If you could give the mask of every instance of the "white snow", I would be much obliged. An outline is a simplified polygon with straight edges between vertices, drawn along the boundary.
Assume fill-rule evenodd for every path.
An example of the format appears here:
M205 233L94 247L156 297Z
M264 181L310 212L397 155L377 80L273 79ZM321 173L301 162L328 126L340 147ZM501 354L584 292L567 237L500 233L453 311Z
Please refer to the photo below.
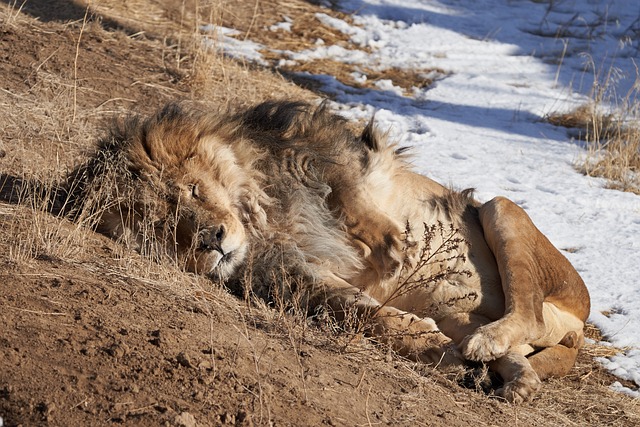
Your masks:
M277 23L269 27L270 32L271 31L280 31L291 32L291 29L293 22L288 16L283 16L284 21L282 22Z
M306 74L324 84L324 90L334 96L336 109L349 118L368 119L375 111L377 123L414 150L417 170L441 182L459 188L476 187L479 200L488 200L497 195L507 196L525 209L538 226L575 266L588 286L592 301L590 321L600 328L611 345L625 349L621 355L598 361L618 376L640 386L640 196L607 189L603 180L584 176L576 171L573 165L586 154L582 145L571 140L565 129L555 127L541 120L546 113L568 110L585 102L595 82L606 91L614 107L637 85L637 63L640 58L640 3L631 0L562 0L547 2L526 0L484 0L479 2L454 0L344 0L338 3L345 11L355 11L354 26L325 15L318 19L350 36L356 46L373 48L370 53L325 45L299 53L285 52L288 60L301 61L327 57L348 63L366 64L370 68L398 67L414 69L439 68L451 74L429 89L415 89L410 98L389 81L379 82L375 89L355 89L344 85L331 76ZM640 398L640 392L617 383L612 388Z
M212 24L201 26L201 31L212 34L212 39L205 39L205 44L211 48L220 51L230 57L245 60L266 66L267 62L262 57L260 50L265 49L264 45L239 38L242 34L237 30Z

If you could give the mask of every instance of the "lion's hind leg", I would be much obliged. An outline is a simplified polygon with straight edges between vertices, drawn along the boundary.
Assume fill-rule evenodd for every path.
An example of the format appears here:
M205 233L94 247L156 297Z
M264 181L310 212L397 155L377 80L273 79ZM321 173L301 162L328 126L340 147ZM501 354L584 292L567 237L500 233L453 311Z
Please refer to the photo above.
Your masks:
M531 344L537 347L547 347L556 345L568 331L580 331L589 310L589 297L583 282L568 261L535 226L524 210L507 199L499 197L488 202L479 208L479 214L486 242L494 254L500 275L505 299L505 312L503 318L479 328L463 342L462 351L468 359L478 361L491 361L503 356L513 347L525 344Z
M502 378L504 382L503 386L496 390L496 394L511 402L518 403L528 400L541 388L541 381L551 377L560 377L568 374L575 362L579 349L582 345L582 339L576 332L572 331L567 333L559 343L553 346L547 347L530 355L524 356L533 348L527 345L520 346L511 350L505 355L489 363L490 369L498 373Z
M583 337L573 331L569 331L557 345L545 348L538 352L527 357L532 367L541 380L552 377L561 377L567 375L574 365L577 358L578 352L583 343Z
M378 274L380 279L393 277L399 273L404 261L404 245L402 239L404 231L392 218L374 204L363 187L360 176L351 170L339 174L344 180L337 182L325 178L316 163L323 163L317 159L317 154L313 154L308 151L289 148L282 151L282 170L289 174L293 179L307 187L319 192L327 198L332 207L337 209L354 246L360 251L363 258Z
M363 257L367 262L378 274L380 280L394 277L400 272L404 259L403 230L387 215L381 211L370 206L360 197L353 197L350 203L343 203L341 208L344 221L348 232L354 244L361 252Z

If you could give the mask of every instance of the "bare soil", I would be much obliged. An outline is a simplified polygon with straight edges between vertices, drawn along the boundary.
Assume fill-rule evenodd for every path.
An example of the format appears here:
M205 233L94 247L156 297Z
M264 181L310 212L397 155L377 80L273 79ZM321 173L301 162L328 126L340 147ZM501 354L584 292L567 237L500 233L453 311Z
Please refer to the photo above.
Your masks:
M599 367L593 356L605 354L603 348L591 343L581 354L577 365L568 377L545 382L541 393L532 401L517 407L491 397L456 373L445 374L405 361L356 334L350 334L325 319L309 319L239 299L214 284L170 266L155 265L91 230L39 211L31 199L16 205L3 191L4 202L0 202L0 417L5 426L30 425L175 425L179 426L256 425L372 425L523 426L594 425L631 426L640 424L640 403L607 388L616 379ZM317 99L318 95L297 86L273 69L239 63L199 47L198 23L213 22L238 29L268 45L270 41L265 28L287 17L309 21L319 7L300 0L249 2L237 0L213 2L155 0L101 1L85 15L86 5L80 1L42 0L14 1L0 1L0 171L2 178L22 177L54 182L85 157L110 117L127 111L148 112L171 100L190 100L218 106L253 103L269 98ZM286 34L274 34L273 45L313 43L318 31L301 31L288 41ZM337 34L325 39L345 43Z

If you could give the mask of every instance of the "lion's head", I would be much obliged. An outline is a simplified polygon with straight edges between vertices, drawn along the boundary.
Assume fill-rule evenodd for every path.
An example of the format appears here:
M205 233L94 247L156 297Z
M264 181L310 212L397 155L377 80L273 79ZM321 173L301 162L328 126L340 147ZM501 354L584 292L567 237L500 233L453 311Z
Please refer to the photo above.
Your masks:
M249 227L265 215L260 205L267 199L258 184L259 173L253 168L253 163L261 154L235 132L237 128L231 120L220 118L216 115L184 110L177 105L169 105L156 115L144 120L134 117L115 125L108 136L101 141L97 154L88 164L76 170L73 175L74 192L86 201L92 200L92 212L99 212L98 230L114 238L123 239L130 238L141 251L156 255L170 255L191 271L224 277L233 272L245 257L249 242Z

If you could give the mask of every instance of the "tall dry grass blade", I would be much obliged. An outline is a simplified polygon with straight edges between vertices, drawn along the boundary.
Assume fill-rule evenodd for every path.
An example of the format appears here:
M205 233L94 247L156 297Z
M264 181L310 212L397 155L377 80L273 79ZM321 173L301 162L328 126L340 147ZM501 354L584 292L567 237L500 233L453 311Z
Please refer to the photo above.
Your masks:
M76 120L77 112L77 96L78 74L78 61L80 50L80 43L86 26L89 10L89 6L85 7L85 11L79 35L76 44L76 48L74 60L73 79L73 111L71 123L74 124Z

